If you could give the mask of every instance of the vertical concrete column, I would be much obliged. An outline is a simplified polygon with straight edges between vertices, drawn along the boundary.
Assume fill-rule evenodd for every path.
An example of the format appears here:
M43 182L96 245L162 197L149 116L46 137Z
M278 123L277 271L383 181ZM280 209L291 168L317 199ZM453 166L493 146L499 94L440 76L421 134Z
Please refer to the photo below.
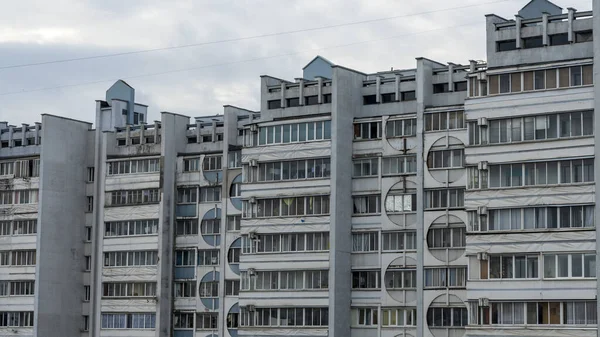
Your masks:
M593 72L593 80L596 84L600 83L600 29L593 29L593 53L594 57ZM600 137L595 136L595 159L594 171L595 177L600 177ZM600 0L593 0L593 27L600 27ZM594 85L594 107L595 111L600 111L600 85ZM598 244L600 241L600 231L596 230L596 261L600 261L600 247ZM600 118L594 118L594 131L597 136L600 129ZM595 214L597 220L600 215L600 203L596 202L595 205ZM595 194L600 196L600 184L595 184ZM600 317L600 301L597 301L597 313L599 319ZM600 271L600 263L596 263L596 272L598 276ZM597 282L597 294L600 294L600 282ZM600 336L600 332L596 333Z
M574 15L576 11L576 9L569 7L568 10L568 40L569 42L573 42L574 41L573 24L574 19L575 21Z
M401 99L400 82L401 84L401 75L400 73L396 73L395 76L395 101L400 101Z
M201 143L202 138L201 135L201 127L202 129L201 121L196 120L196 137L197 143Z
M154 124L154 134L155 144L159 143L159 140L161 133L159 129L161 125L161 122L159 121L155 121ZM162 143L162 140L161 141Z
M140 141L139 143L141 144L145 144L145 134L146 122L142 121L139 121L139 125L140 131L139 133Z
M40 136L41 126L42 126L40 122L36 122L35 125L35 145L39 145L40 141Z
M283 108L287 107L286 104L286 83L282 82L281 84L281 88L280 92L281 96L281 107Z
M21 146L26 146L27 144L27 135L29 124L24 124L23 122L22 127L21 140L22 138Z
M454 66L456 66L452 63L448 63L448 90L449 92L453 92L454 90L454 84L453 80Z
M9 132L8 134L9 138L8 137L9 144L9 148L12 148L13 146L13 142L14 130L15 126L14 125L10 125L8 126Z
M304 105L304 79L300 78L295 79L298 81L299 85L299 105L302 106Z
M128 124L126 126L126 145L131 145L130 135L131 133L131 126L132 125Z
M318 77L317 79L318 83L318 103L321 104L323 103L323 79L322 77Z
M382 77L378 76L376 78L376 101L377 103L381 103L381 78Z
M521 30L522 26L522 17L518 15L515 15L516 29L516 37L515 35L516 43L516 48L518 49L522 48Z
M543 12L542 15L542 31L543 45L546 46L549 44L548 37L548 18L549 14L547 12Z
M213 119L211 127L212 129L212 141L213 143L216 142L216 138L217 122L218 121L214 120Z

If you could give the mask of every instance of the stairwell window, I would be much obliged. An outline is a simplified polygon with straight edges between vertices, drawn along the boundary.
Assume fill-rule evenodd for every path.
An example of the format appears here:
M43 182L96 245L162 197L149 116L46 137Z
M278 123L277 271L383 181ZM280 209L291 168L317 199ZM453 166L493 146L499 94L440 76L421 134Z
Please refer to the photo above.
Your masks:
M381 121L376 121L374 122L364 122L362 123L358 122L354 124L354 140L360 140L381 139Z
M385 208L387 213L401 213L416 212L417 206L417 201L416 192L411 194L391 195L386 196Z
M353 198L354 210L354 214L378 214L381 212L380 205L380 195L366 195L364 196L354 196Z
M358 233L353 233L352 236L353 245L352 252L375 252L379 251L379 232L360 232Z
M352 271L352 289L359 290L374 289L380 289L381 285L380 286L381 278L380 271Z
M378 176L379 168L379 158L367 158L365 159L353 160L353 177L359 177Z
M352 326L358 326L356 327L367 326L378 326L378 308L352 308L351 310L352 322Z

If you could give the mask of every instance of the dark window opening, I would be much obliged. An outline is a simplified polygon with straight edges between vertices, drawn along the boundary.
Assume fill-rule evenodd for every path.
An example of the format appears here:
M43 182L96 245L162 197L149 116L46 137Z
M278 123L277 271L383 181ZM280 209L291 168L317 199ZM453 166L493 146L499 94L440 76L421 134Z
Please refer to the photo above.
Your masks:
M576 43L585 42L589 42L593 41L593 31L582 31L580 32L576 32L575 35L575 41Z
M568 34L566 33L562 34L550 35L550 44L551 46L560 45L564 45L569 44L568 38Z
M463 81L459 82L455 82L454 85L454 91L467 91L467 81Z
M35 145L35 137L31 138L27 138L27 145Z
M376 99L376 95L365 95L367 96L363 96L363 104L366 105L377 104Z
M134 111L134 116L133 123L134 125L138 125L140 121L140 114L135 112Z
M382 94L381 97L382 103L387 103L394 102L395 100L395 93L385 93L387 94Z
M332 95L330 94L324 94L323 97L323 103L332 103Z
M131 139L131 144L134 145L140 144L140 138L138 137L134 137L132 138Z
M296 98L288 98L287 101L287 107L296 107L300 105L299 97L294 97Z
M205 135L203 136L202 137L202 142L212 142L212 135Z
M279 100L272 100L268 101L268 109L277 109L281 108L281 100L277 99Z
M498 52L514 50L516 49L516 40L508 40L504 41L498 41L497 44L497 50Z
M433 84L433 93L435 94L448 92L449 90L449 88L448 83L440 83L436 84Z
M535 36L537 37L532 37L523 39L523 48L527 49L530 48L536 48L543 47L543 38L540 36Z
M18 139L19 140L14 140L14 145L15 147L20 146L22 146L22 140Z
M9 142L7 141L2 141L1 144L1 148L8 148L9 146Z
M402 92L401 95L401 100L404 101L411 101L416 100L416 92L414 91L408 91L406 92Z
M305 105L314 105L318 104L318 96L314 95L316 96L307 96L303 99L305 99Z
M126 144L126 139L118 139L117 142L118 146L125 146Z
M193 136L195 137L188 137L187 140L188 144L197 143L197 137Z

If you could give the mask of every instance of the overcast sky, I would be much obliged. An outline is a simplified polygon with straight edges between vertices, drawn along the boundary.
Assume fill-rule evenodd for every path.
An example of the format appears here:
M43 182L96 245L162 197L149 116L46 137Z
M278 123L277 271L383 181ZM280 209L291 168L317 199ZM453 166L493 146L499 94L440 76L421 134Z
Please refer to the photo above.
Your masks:
M270 37L106 58L19 68L0 69L0 119L17 125L39 121L41 113L55 114L88 121L94 121L95 99L104 99L106 89L117 79L122 78L136 89L136 102L149 105L149 121L159 119L159 111L170 111L192 116L223 114L223 105L229 104L251 109L259 109L259 76L265 74L290 80L301 75L302 67L318 53L335 63L369 73L384 70L415 67L415 58L422 56L438 61L467 64L470 59L485 60L485 14L492 13L511 19L529 0L419 0L89 0L3 0L0 13L0 68L13 65L109 54L206 42L267 34L426 12L430 13L367 23ZM591 10L591 0L555 0L556 4L564 8L573 7L581 11ZM153 76L137 76L189 68L195 69ZM444 9L480 4L482 5L462 9L448 10ZM64 88L40 90L59 86Z

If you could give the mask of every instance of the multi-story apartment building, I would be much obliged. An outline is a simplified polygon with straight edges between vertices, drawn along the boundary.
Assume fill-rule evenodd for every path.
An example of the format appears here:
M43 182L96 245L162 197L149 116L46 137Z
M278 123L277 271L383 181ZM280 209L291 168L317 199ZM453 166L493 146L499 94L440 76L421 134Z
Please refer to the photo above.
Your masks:
M121 80L114 84L96 105L96 118L93 124L44 114L36 126L0 124L0 336L137 336L214 337L303 335L308 336L401 337L518 336L597 336L595 197L595 144L598 68L600 53L596 27L600 27L600 15L568 9L566 13L546 0L531 0L513 20L487 15L487 63L446 64L418 57L415 68L369 74L337 65L318 55L304 69L301 77L290 81L262 75L259 112L225 105L223 114L193 118L163 111L158 122L147 123L147 106L135 102L135 90ZM600 10L600 0L594 0L594 11Z

